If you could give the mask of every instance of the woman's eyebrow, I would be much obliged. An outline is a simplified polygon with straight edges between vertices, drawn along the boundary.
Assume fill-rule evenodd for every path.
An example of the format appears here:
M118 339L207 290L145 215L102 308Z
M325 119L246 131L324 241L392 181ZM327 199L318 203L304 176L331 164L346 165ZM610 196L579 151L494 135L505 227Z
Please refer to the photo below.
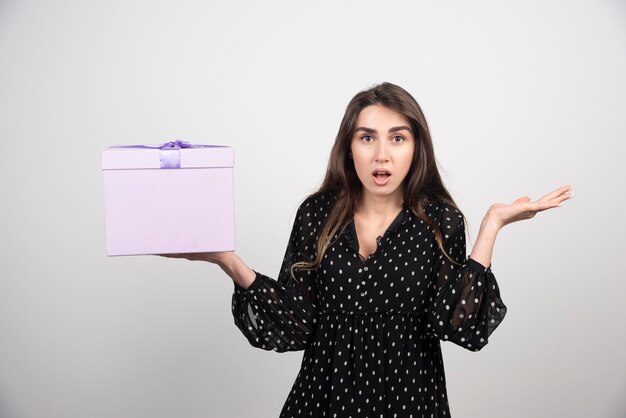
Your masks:
M396 132L402 130L406 130L410 132L412 132L410 127L406 126L396 126L398 127L394 127L389 130L390 134L392 132Z
M365 127L357 127L355 131L356 132L363 131L369 133L376 133L378 132L374 129L369 128Z
M401 126L393 127L389 129L389 133L396 132L403 130L408 130L406 131L412 132L410 128L411 127L405 126ZM369 133L376 133L378 132L374 129L365 127L357 127L355 131L355 132L362 131Z

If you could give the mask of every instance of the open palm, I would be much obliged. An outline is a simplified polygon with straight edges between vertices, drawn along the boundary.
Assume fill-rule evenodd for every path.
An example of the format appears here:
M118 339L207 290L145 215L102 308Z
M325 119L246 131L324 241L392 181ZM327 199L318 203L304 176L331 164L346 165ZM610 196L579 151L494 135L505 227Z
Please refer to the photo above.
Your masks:
M501 227L517 221L533 218L539 212L556 207L561 206L562 202L570 198L574 195L570 186L563 186L545 195L536 201L532 202L528 196L523 196L517 199L512 204L507 204L497 203L492 205L489 210L494 219L499 223Z

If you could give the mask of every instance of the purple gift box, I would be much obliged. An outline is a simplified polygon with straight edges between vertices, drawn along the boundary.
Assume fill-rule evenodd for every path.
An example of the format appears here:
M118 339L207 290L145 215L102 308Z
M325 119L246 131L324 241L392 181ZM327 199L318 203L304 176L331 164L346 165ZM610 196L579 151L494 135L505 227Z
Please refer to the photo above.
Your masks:
M115 146L102 151L102 166L104 182L106 241L106 252L107 256L228 251L234 250L234 223L233 150L229 146L195 145L182 141L177 141L158 145L141 145Z

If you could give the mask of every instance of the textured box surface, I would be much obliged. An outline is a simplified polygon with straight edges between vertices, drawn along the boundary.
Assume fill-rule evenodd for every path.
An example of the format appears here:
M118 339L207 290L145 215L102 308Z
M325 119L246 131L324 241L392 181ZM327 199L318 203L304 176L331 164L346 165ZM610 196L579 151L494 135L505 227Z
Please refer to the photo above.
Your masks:
M102 152L102 162L105 202L106 254L110 256L195 252L230 251L235 249L234 230L233 155L231 147L209 147L173 150L180 153L180 168L159 168L163 150L134 148L110 148Z

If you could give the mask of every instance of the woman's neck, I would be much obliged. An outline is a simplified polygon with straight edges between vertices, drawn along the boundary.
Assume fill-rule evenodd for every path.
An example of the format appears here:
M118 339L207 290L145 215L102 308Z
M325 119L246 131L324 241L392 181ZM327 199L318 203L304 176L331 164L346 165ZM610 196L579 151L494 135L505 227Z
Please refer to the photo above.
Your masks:
M403 203L403 197L401 193L395 193L389 196L378 196L365 192L361 196L357 206L356 212L360 215L367 218L378 218L385 217L383 218L394 216L401 210Z

